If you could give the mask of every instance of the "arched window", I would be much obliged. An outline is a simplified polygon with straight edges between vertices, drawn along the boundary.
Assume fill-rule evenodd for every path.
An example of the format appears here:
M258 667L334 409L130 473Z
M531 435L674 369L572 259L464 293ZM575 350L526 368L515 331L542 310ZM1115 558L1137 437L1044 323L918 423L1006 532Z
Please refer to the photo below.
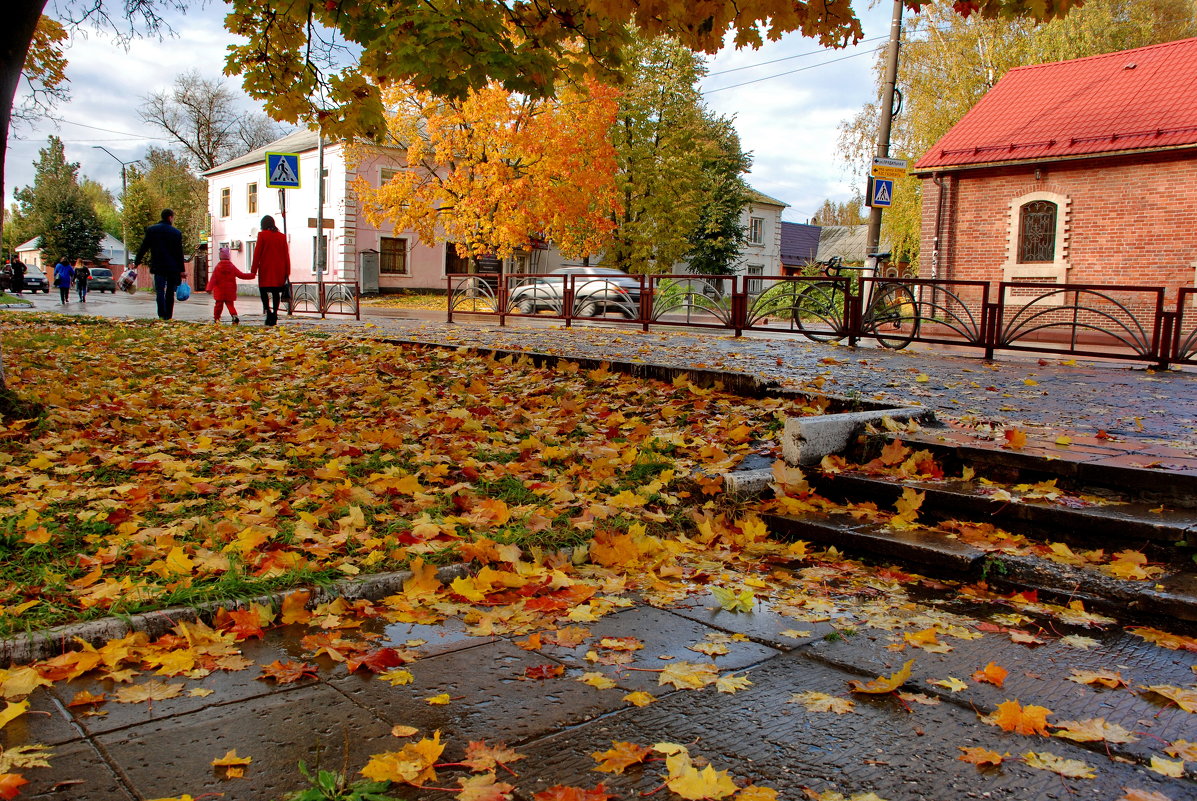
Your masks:
M1025 204L1020 207L1017 258L1018 263L1045 263L1055 260L1057 219L1057 205L1051 201L1037 200Z

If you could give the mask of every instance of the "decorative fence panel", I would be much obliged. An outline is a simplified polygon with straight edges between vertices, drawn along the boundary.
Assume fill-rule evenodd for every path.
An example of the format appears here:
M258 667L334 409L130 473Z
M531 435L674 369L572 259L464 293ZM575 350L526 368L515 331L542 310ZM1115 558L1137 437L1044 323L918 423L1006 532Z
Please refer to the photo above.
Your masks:
M1160 287L1117 285L1063 285L1039 283L938 280L867 275L767 276L702 276L680 275L630 276L614 273L600 275L469 274L448 276L448 321L460 315L497 315L502 325L510 315L562 319L568 327L577 320L642 326L680 326L709 329L797 334L819 342L874 339L887 348L902 348L914 341L980 349L988 359L998 350L1038 352L1150 362L1163 366L1172 363L1197 364L1197 288L1181 288L1174 309L1166 308L1166 290Z
M287 306L287 315L302 314L317 314L323 318L328 315L340 315L353 316L360 321L360 291L356 282L291 282L291 299Z

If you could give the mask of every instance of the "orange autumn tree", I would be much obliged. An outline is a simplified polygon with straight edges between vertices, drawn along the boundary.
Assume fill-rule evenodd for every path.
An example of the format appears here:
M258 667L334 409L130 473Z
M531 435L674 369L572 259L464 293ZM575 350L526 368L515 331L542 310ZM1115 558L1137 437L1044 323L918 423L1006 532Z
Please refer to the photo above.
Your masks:
M568 255L585 255L602 249L613 227L612 218L619 205L615 188L616 154L607 134L616 114L616 91L591 80L564 88L553 98L537 99L504 90L496 84L468 93L463 100L446 99L399 84L384 89L388 122L387 142L403 151L402 167L378 187L360 175L352 184L366 217L376 226L391 224L397 230L413 230L424 243L454 242L461 256L492 254L505 258L535 239L551 240ZM383 149L372 144L356 148L356 161L378 158Z

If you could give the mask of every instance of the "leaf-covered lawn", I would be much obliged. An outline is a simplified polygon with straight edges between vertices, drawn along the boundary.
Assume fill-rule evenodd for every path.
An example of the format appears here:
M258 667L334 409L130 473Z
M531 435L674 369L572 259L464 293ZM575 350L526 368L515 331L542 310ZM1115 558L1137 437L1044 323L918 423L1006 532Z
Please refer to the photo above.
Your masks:
M603 370L538 369L435 348L403 348L345 336L173 324L5 317L4 355L11 386L48 409L42 422L11 425L0 433L4 491L0 515L0 635L76 620L216 598L245 597L269 589L400 568L416 555L436 564L454 560L461 545L479 538L553 550L586 544L597 530L626 531L633 523L655 530L689 527L688 510L707 502L719 484L703 478L734 466L752 449L769 454L784 415L803 412L788 401L746 399L688 385L641 381Z

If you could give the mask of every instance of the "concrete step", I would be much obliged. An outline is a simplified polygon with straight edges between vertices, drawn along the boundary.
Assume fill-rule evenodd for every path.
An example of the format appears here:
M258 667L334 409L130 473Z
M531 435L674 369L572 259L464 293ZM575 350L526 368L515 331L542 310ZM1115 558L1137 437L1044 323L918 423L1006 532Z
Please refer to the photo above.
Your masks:
M991 554L949 538L927 532L894 530L880 524L862 524L847 515L826 515L788 516L768 514L762 516L773 536L786 541L799 540L836 547L858 557L899 563L919 572L960 581L985 581L997 592L1035 591L1062 604L1080 599L1088 609L1125 619L1139 619L1156 626L1162 615L1174 625L1197 622L1197 570L1175 570L1154 581L1130 581L1109 576L1093 569L1062 564L1034 556Z
M836 501L868 499L891 509L906 486L925 493L921 514L924 518L929 513L941 519L956 518L989 522L1008 530L1034 537L1044 537L1090 548L1104 547L1137 548L1148 542L1170 549L1181 543L1192 544L1197 538L1197 510L1151 506L1141 501L1090 505L1071 505L1043 499L1001 500L983 492L982 487L972 481L925 482L852 474L825 474L812 472L808 477L813 487L822 495Z

